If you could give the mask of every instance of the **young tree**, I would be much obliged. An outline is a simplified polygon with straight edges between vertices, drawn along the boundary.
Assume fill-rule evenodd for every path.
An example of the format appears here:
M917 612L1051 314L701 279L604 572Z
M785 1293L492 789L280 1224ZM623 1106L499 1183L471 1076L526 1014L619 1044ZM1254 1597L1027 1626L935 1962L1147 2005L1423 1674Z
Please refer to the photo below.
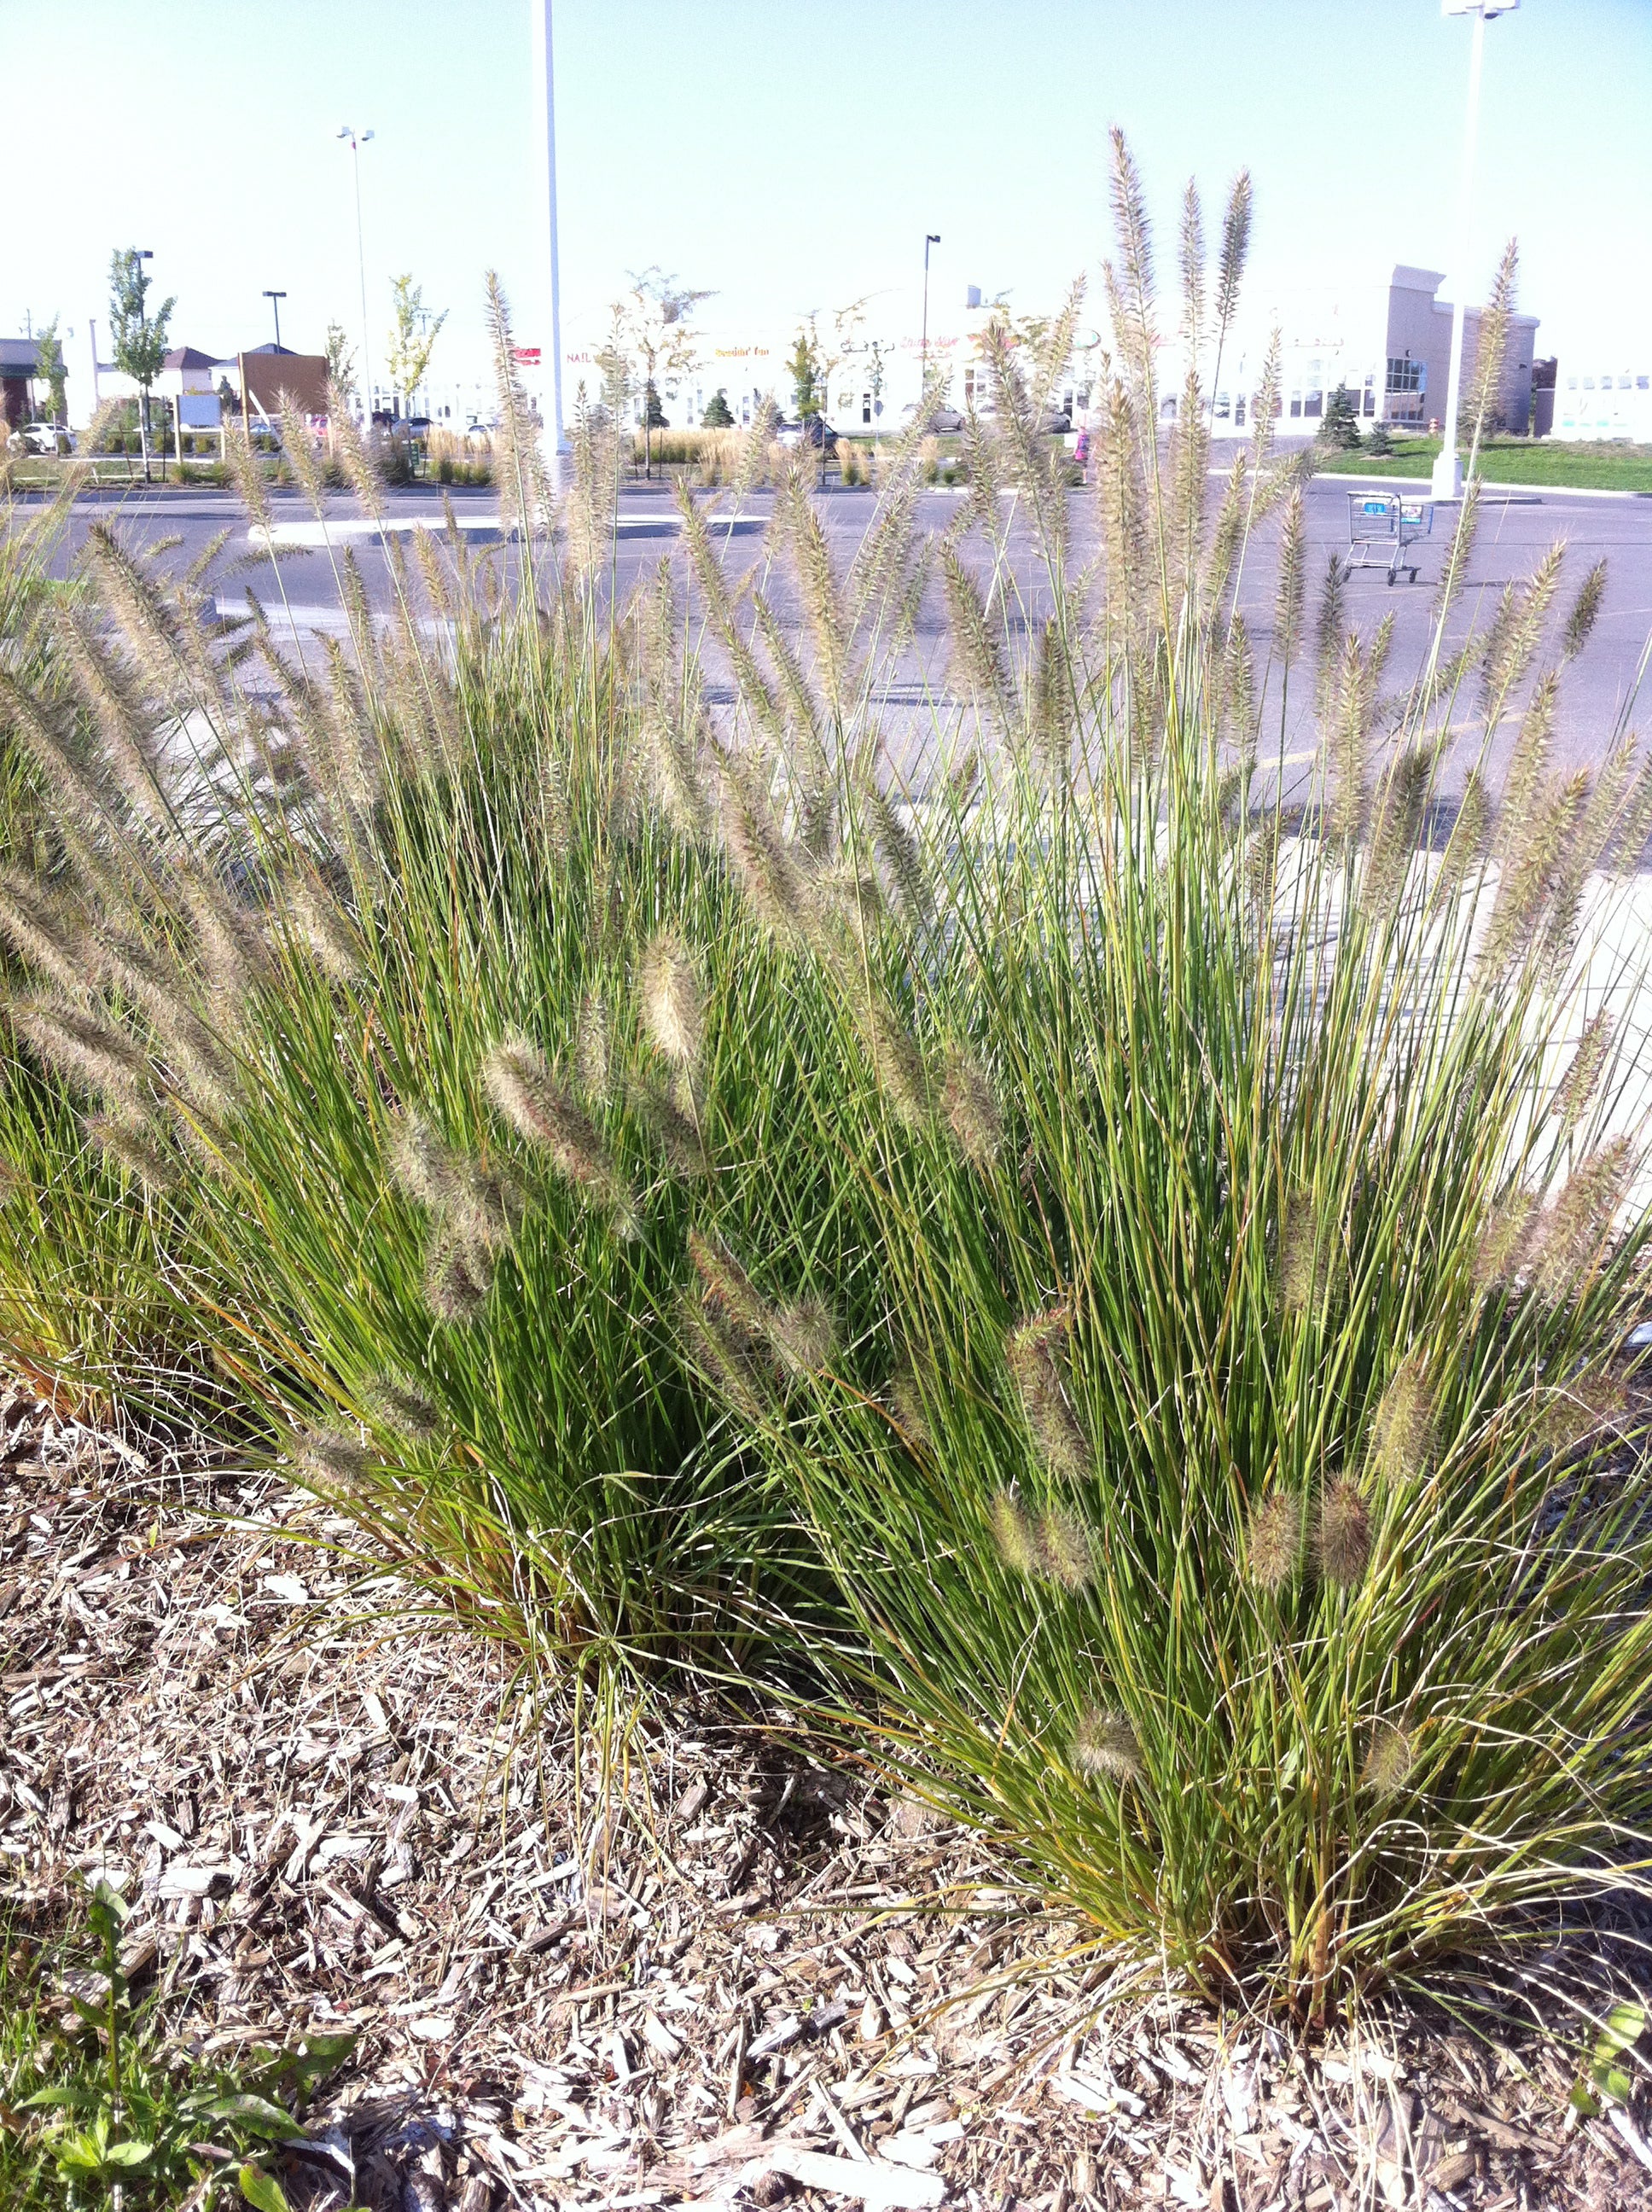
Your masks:
M615 308L624 346L641 367L645 390L691 372L697 360L698 340L690 323L695 308L712 293L683 287L676 276L652 265L641 273L633 272L630 293ZM652 452L650 407L644 404L645 476L652 476Z
M1357 400L1344 383L1339 382L1327 397L1325 412L1317 435L1321 443L1336 450L1348 451L1357 449L1361 443Z
M163 364L167 345L169 317L177 301L170 296L151 313L147 304L151 282L138 249L117 250L112 256L110 315L114 366L137 383L140 392L139 428L145 481L149 481L149 417L150 389Z
M793 379L794 407L800 422L806 422L821 412L819 389L820 364L813 329L799 328L793 351L787 365Z
M1380 418L1373 422L1366 443L1368 451L1375 457L1385 457L1392 455L1394 451L1394 445L1388 423Z
M703 427L713 428L729 428L734 426L734 417L726 397L726 388L720 386L708 403L702 413L701 421Z
M410 271L392 279L392 322L387 344L387 372L393 389L402 396L405 412L411 413L412 396L426 377L434 347L448 311L432 317L423 307L422 286L415 285Z
M325 347L330 382L337 386L346 398L354 398L356 391L355 354L343 326L335 322L330 322L326 329Z
M50 414L54 423L62 428L66 412L66 368L58 332L58 318L55 313L49 322L43 324L36 339L36 377L48 386Z
M868 383L872 396L874 435L881 436L882 401L886 375L886 366L882 342L874 338L868 348Z

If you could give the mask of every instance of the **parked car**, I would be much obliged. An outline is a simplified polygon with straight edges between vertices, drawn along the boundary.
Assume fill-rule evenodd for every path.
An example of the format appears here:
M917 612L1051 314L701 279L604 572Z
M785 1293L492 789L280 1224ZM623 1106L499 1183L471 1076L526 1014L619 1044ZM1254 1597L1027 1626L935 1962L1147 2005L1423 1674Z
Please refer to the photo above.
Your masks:
M965 426L966 416L956 410L942 408L933 411L929 418L928 428L932 434L950 434L962 431ZM909 418L917 414L917 403L908 403L902 410L903 417Z
M811 446L824 454L835 453L838 434L823 416L815 414L799 422L780 422L776 427L776 442L787 447Z
M35 422L23 426L21 434L26 450L32 453L48 455L72 453L76 448L72 434L50 423Z

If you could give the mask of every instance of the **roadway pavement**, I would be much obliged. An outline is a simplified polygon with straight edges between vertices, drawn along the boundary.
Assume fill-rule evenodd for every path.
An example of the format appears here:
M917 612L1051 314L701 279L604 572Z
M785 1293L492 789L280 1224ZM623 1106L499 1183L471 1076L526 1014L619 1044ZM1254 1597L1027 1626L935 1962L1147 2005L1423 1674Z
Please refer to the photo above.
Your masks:
M1652 682L1642 683L1652 617L1652 499L1545 491L1488 495L1454 635L1490 617L1505 581L1526 577L1555 539L1568 544L1559 608L1599 557L1609 564L1604 611L1583 653L1566 675L1556 741L1556 763L1568 767L1594 763L1638 716L1652 734ZM206 493L88 499L72 524L78 542L95 512L137 547L174 534L182 541L166 560L191 562L228 522L236 530L206 580L227 610L251 587L273 609L282 599L300 627L337 625L337 593L330 556L316 544L282 544L278 587L268 558L252 561L245 520L231 496ZM1449 544L1452 511L1439 510L1434 535L1416 547L1419 580L1388 585L1383 569L1357 571L1346 585L1347 617L1368 636L1390 608L1397 617L1389 683L1404 683L1426 646L1434 586ZM623 497L611 580L622 598L665 559L683 578L684 562L671 501L658 491L628 491ZM926 691L945 709L948 647L939 588L928 592L910 650L898 672L908 715ZM1315 479L1308 489L1309 616L1331 552L1347 550L1350 477ZM1259 671L1269 659L1276 575L1277 522L1262 527L1248 553L1238 600L1252 631ZM821 495L818 509L839 564L847 568L872 517L873 494L834 488ZM1017 520L1010 538L1017 623L1031 625L1048 611L1048 593L1031 534ZM331 501L328 518L354 544L371 602L387 606L391 584L383 555L350 499ZM466 489L451 495L467 541L508 565L514 550L500 540L495 495ZM769 501L760 492L724 544L725 564L736 574L765 558L762 529ZM440 497L422 490L389 495L388 513L396 526L441 525ZM271 501L278 538L314 537L314 519L302 500L277 495ZM936 490L919 500L917 528L939 535L957 520L958 494ZM1288 755L1310 744L1309 684L1295 682L1283 744ZM1090 499L1073 494L1072 561L1082 565L1096 544ZM768 579L788 622L798 618L786 578ZM1266 750L1280 744L1277 705L1263 717ZM1462 752L1471 757L1476 739L1466 730ZM1493 764L1512 738L1505 732Z

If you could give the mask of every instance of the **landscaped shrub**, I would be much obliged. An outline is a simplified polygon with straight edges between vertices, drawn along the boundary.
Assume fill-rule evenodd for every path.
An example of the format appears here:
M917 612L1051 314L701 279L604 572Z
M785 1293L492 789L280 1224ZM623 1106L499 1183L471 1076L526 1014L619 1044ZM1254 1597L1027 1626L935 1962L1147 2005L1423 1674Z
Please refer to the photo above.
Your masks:
M845 1668L856 1741L875 1695L892 1757L918 1788L998 1838L1110 1941L1216 1995L1260 1998L1307 2019L1460 1954L1552 1935L1552 1907L1644 1884L1652 1785L1647 1479L1622 1346L1639 1305L1649 1225L1637 1142L1643 1113L1611 1040L1636 1000L1620 972L1610 1009L1583 955L1599 870L1633 864L1652 820L1652 774L1620 749L1592 781L1551 765L1555 679L1600 604L1591 574L1524 712L1500 806L1473 773L1442 846L1431 835L1449 726L1466 713L1473 668L1489 732L1537 654L1558 556L1449 664L1436 653L1390 710L1380 690L1388 642L1322 622L1323 752L1305 789L1258 771L1250 643L1229 599L1246 509L1286 497L1272 675L1278 689L1302 657L1302 507L1284 473L1242 461L1208 528L1203 431L1158 448L1145 222L1121 155L1117 306L1124 374L1105 398L1097 475L1108 562L1099 626L1065 583L1062 517L1031 457L1040 398L1000 353L994 393L1006 451L1051 556L1054 612L1020 671L1003 609L949 556L957 687L983 703L993 746L927 767L927 800L889 826L879 921L811 960L811 932L780 916L799 963L787 992L811 1049L808 1115L833 1197L778 1190L760 1218L707 1203L698 1316L707 1375L795 1494L874 1655ZM836 1353L798 1369L782 1316L803 1307ZM1447 559L1439 622L1461 589L1476 519L1471 501ZM1000 507L981 501L987 576L1003 574ZM1230 301L1243 207L1230 218L1218 297ZM817 665L841 663L823 587ZM1199 326L1197 257L1183 312Z

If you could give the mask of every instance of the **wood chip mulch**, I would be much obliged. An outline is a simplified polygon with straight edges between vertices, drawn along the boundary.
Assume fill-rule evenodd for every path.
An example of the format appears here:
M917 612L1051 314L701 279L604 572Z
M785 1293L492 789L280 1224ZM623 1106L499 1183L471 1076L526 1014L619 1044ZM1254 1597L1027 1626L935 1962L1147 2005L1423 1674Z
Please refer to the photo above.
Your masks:
M422 2212L686 2204L1011 2208L1044 2212L1149 2203L1230 2212L1415 2203L1434 2212L1652 2206L1648 2103L1584 2120L1568 2106L1576 2064L1552 2038L1487 2035L1405 2011L1310 2046L1162 1995L1114 1996L1121 1977L1074 1925L1009 1881L982 1842L726 1709L688 1706L576 1734L565 1701L531 1698L508 1655L437 1620L388 1564L362 1558L348 1525L274 1476L203 1467L120 1443L15 1392L0 1399L0 1906L37 1929L69 1923L76 1882L107 1874L133 1902L125 1952L180 2048L220 2060L314 2029L354 2031L355 2052L306 2115L310 2139L282 2168L295 2206Z

